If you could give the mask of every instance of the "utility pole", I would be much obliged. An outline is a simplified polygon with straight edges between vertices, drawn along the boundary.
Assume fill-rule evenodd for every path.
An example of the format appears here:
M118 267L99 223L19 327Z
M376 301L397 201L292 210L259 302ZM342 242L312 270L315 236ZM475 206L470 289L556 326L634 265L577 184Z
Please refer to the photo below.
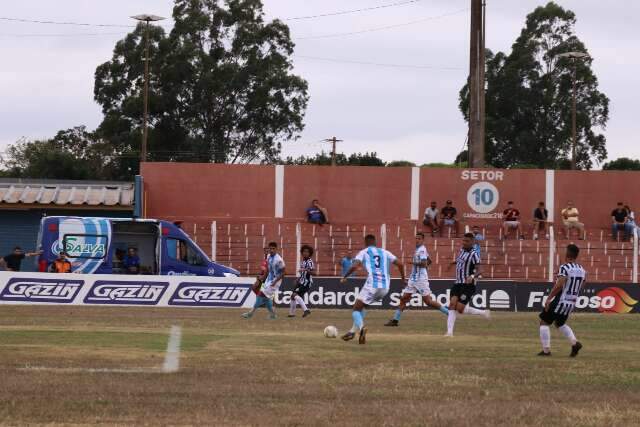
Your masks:
M141 163L147 161L147 150L148 128L148 98L149 76L149 32L150 22L160 21L160 20L166 19L155 15L143 14L141 15L132 16L131 18L145 23L145 48L144 53L145 57L144 72L143 107L143 133L142 137L140 161Z
M471 0L471 17L470 50L469 93L470 97L469 116L469 165L476 168L485 166L485 34L486 4L485 0Z
M572 52L568 52L557 55L558 58L567 58L571 60L572 68L572 135L571 158L571 169L576 170L577 142L577 64L578 60L586 60L591 59L587 53L574 51Z
M339 142L343 142L343 140L338 140L335 136L329 139L325 139L324 142L328 142L332 144L331 160L331 164L332 166L336 166L336 144Z

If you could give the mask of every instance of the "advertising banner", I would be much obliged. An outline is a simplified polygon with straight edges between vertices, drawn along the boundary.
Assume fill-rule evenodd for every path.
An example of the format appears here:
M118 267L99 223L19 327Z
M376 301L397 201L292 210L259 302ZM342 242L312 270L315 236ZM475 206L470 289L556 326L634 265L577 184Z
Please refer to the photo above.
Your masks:
M0 273L0 304L33 304L94 305L176 307L252 307L255 302L255 295L251 290L254 278L229 278L190 276L107 275L1 272Z

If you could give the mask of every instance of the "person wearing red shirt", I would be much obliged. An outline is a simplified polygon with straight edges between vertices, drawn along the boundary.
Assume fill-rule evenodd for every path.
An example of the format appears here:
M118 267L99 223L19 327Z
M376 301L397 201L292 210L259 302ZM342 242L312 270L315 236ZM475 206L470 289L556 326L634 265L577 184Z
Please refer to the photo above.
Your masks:
M510 230L516 230L516 238L524 239L521 229L520 213L518 209L515 208L512 201L508 201L507 208L503 212L503 222L504 239L507 239L509 234Z

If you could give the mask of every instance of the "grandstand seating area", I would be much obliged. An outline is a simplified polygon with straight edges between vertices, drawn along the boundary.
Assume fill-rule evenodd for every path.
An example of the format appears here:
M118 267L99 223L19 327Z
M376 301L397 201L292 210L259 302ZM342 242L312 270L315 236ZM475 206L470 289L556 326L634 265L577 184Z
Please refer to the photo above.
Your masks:
M212 254L212 235L216 240L216 261L239 270L244 276L257 274L265 245L271 241L277 241L288 266L294 266L297 258L297 227L300 227L301 244L309 244L315 248L314 258L319 276L336 276L340 274L340 261L348 249L352 249L355 255L362 247L363 236L370 233L376 235L380 240L382 224L373 223L314 225L303 222L266 220L210 221L184 221L183 228L208 254ZM483 276L489 279L513 279L538 282L549 280L549 240L502 240L499 225L484 225L483 230L486 240L482 242ZM606 230L591 230L586 233L585 240L576 242L582 249L580 260L587 270L589 281L608 282L632 282L633 243L613 241ZM451 236L431 238L427 233L426 245L433 262L429 273L431 278L451 278L453 274L451 263L459 249L459 242ZM413 220L400 223L386 224L386 248L406 261L412 258L415 232L422 226ZM556 248L562 248L571 242L561 235L556 235ZM562 253L556 250L554 270L562 260ZM295 274L296 269L289 267L288 274ZM215 223L215 233L211 232Z

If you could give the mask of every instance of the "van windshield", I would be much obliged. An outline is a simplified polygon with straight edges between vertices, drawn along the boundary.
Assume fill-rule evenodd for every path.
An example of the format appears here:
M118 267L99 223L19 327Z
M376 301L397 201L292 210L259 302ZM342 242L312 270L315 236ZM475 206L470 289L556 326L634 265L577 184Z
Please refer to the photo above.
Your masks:
M166 238L167 254L170 259L196 266L206 266L207 262L195 248L186 241L182 239L172 238Z

